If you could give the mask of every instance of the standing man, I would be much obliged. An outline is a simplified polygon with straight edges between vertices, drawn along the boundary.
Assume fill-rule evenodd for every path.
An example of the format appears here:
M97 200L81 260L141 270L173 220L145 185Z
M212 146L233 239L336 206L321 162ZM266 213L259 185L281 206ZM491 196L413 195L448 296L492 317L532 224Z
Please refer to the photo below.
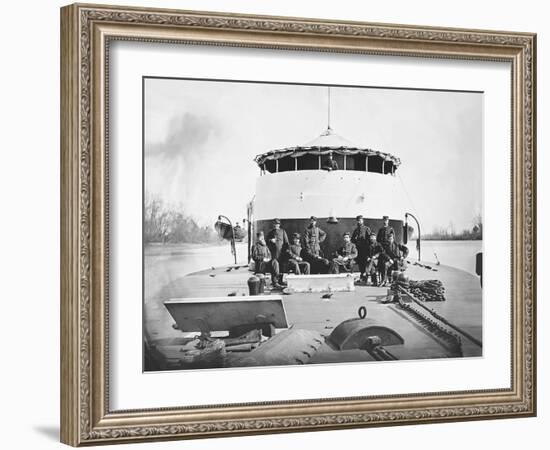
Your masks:
M377 287L378 281L379 261L382 256L383 258L384 251L383 247L377 242L375 233L371 233L365 249L365 257L366 265L364 277L365 282L368 282L368 277L370 276L372 285Z
M404 260L408 255L409 251L407 247L396 242L393 234L390 234L388 238L389 239L388 243L384 248L384 257L379 260L383 261L382 284L385 285L388 280L388 276L393 271L402 269L404 265Z
M292 242L287 250L288 262L289 269L292 269L296 275L306 274L306 275L310 273L310 263L304 260L302 256L302 248L300 242L300 237L299 233L294 233L292 238Z
M364 220L362 215L358 215L356 218L357 225L353 232L351 236L351 241L357 248L358 254L357 261L361 275L361 278L363 278L365 272L366 266L366 260L365 253L371 231L369 227L364 224Z
M279 284L279 277L280 273L278 259L274 259L271 252L266 243L264 233L261 231L257 233L257 240L252 249L252 258L255 262L255 273L264 273L268 272L271 274L272 288L279 289L283 287Z
M281 221L278 219L274 219L273 224L273 228L269 232L267 236L267 244L271 252L274 259L281 263L281 257L288 247L289 246L289 242L287 234L285 230L281 228Z
M320 245L326 238L326 233L317 226L317 218L314 216L310 216L310 223L304 232L303 238L304 244L304 257L311 265L311 269L313 273L327 272L329 266L329 262L322 254Z
M273 220L273 228L269 232L267 236L267 243L268 247L271 252L273 258L278 262L279 268L281 268L282 262L282 258L287 249L289 245L289 242L287 234L285 230L281 228L281 221L277 218ZM282 274L280 280L279 278L279 283L282 284Z
M344 242L343 246L339 248L337 252L337 256L333 259L330 268L330 273L337 274L342 270L346 272L352 272L353 266L358 255L357 249L354 243L351 242L350 232L345 232L343 236L344 238Z
M382 245L385 249L389 241L389 235L393 235L395 239L395 233L393 229L389 224L389 217L385 215L383 218L384 223L383 227L379 229L377 235L377 239L378 243Z

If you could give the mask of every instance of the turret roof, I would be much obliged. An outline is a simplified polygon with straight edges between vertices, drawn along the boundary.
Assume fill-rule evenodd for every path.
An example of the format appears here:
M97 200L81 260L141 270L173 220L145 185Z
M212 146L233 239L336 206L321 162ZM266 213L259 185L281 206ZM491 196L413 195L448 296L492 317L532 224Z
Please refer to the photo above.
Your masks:
M358 148L358 147L345 138L333 132L332 128L328 127L326 131L325 131L319 136L305 144L304 147L311 147L334 148L341 148L343 147Z
M282 158L286 156L298 157L307 154L318 154L325 155L331 153L352 155L361 154L368 156L379 156L388 161L392 161L396 168L401 163L400 159L390 154L363 147L358 146L333 131L329 126L321 135L303 145L299 146L276 149L257 155L254 159L257 164L261 166L268 160L273 160Z

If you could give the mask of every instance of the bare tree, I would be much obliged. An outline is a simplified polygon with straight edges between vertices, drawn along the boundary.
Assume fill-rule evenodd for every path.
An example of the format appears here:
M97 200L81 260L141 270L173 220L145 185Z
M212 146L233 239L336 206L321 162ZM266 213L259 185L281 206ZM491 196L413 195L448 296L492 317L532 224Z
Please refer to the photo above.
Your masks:
M200 227L193 218L184 214L182 205L175 207L167 205L158 197L146 192L144 200L143 227L144 243L211 243L218 242L219 238L213 227L206 226Z
M456 231L453 222L449 223L448 227L434 227L431 233L426 234L423 238L429 240L478 240L482 239L482 219L481 214L477 214L472 220L473 226L471 229L464 229L459 232Z
M482 216L480 212L478 212L475 216L473 220L473 225L472 232L474 233L478 233L481 238L483 231Z

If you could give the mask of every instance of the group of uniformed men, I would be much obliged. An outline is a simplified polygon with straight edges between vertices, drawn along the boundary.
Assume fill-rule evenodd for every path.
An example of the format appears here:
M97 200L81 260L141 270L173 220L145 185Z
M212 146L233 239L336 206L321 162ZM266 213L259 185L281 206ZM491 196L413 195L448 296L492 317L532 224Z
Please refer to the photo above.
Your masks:
M265 236L263 231L257 232L257 239L252 249L252 258L255 263L255 272L260 273L271 273L272 285L276 288L284 287L281 272L281 266L286 267L287 271L297 274L351 272L355 263L358 265L362 281L366 284L370 283L375 286L386 284L391 271L400 269L403 265L404 260L408 255L408 248L395 242L395 232L389 224L389 216L383 216L384 224L376 234L365 224L363 216L356 216L356 228L350 233L346 231L343 235L343 244L331 259L324 258L320 244L326 239L327 233L317 226L317 217L311 216L309 224L301 237L299 233L293 233L291 243L285 230L281 228L281 222L278 218L273 221L273 229Z

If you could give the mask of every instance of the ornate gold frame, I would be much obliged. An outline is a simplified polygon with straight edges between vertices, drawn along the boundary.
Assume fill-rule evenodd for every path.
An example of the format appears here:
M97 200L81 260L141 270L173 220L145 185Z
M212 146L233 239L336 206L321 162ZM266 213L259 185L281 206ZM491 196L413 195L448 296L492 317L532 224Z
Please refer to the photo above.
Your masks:
M531 416L536 414L536 345L535 326L536 252L535 69L536 35L526 33L440 28L217 13L133 8L75 4L61 9L61 400L61 441L72 446L151 440L206 437L479 419ZM108 153L107 142L108 126L106 66L110 41L116 39L335 52L507 61L512 67L512 283L512 384L509 389L478 391L416 394L380 397L245 404L240 405L112 412L108 403L107 263Z

